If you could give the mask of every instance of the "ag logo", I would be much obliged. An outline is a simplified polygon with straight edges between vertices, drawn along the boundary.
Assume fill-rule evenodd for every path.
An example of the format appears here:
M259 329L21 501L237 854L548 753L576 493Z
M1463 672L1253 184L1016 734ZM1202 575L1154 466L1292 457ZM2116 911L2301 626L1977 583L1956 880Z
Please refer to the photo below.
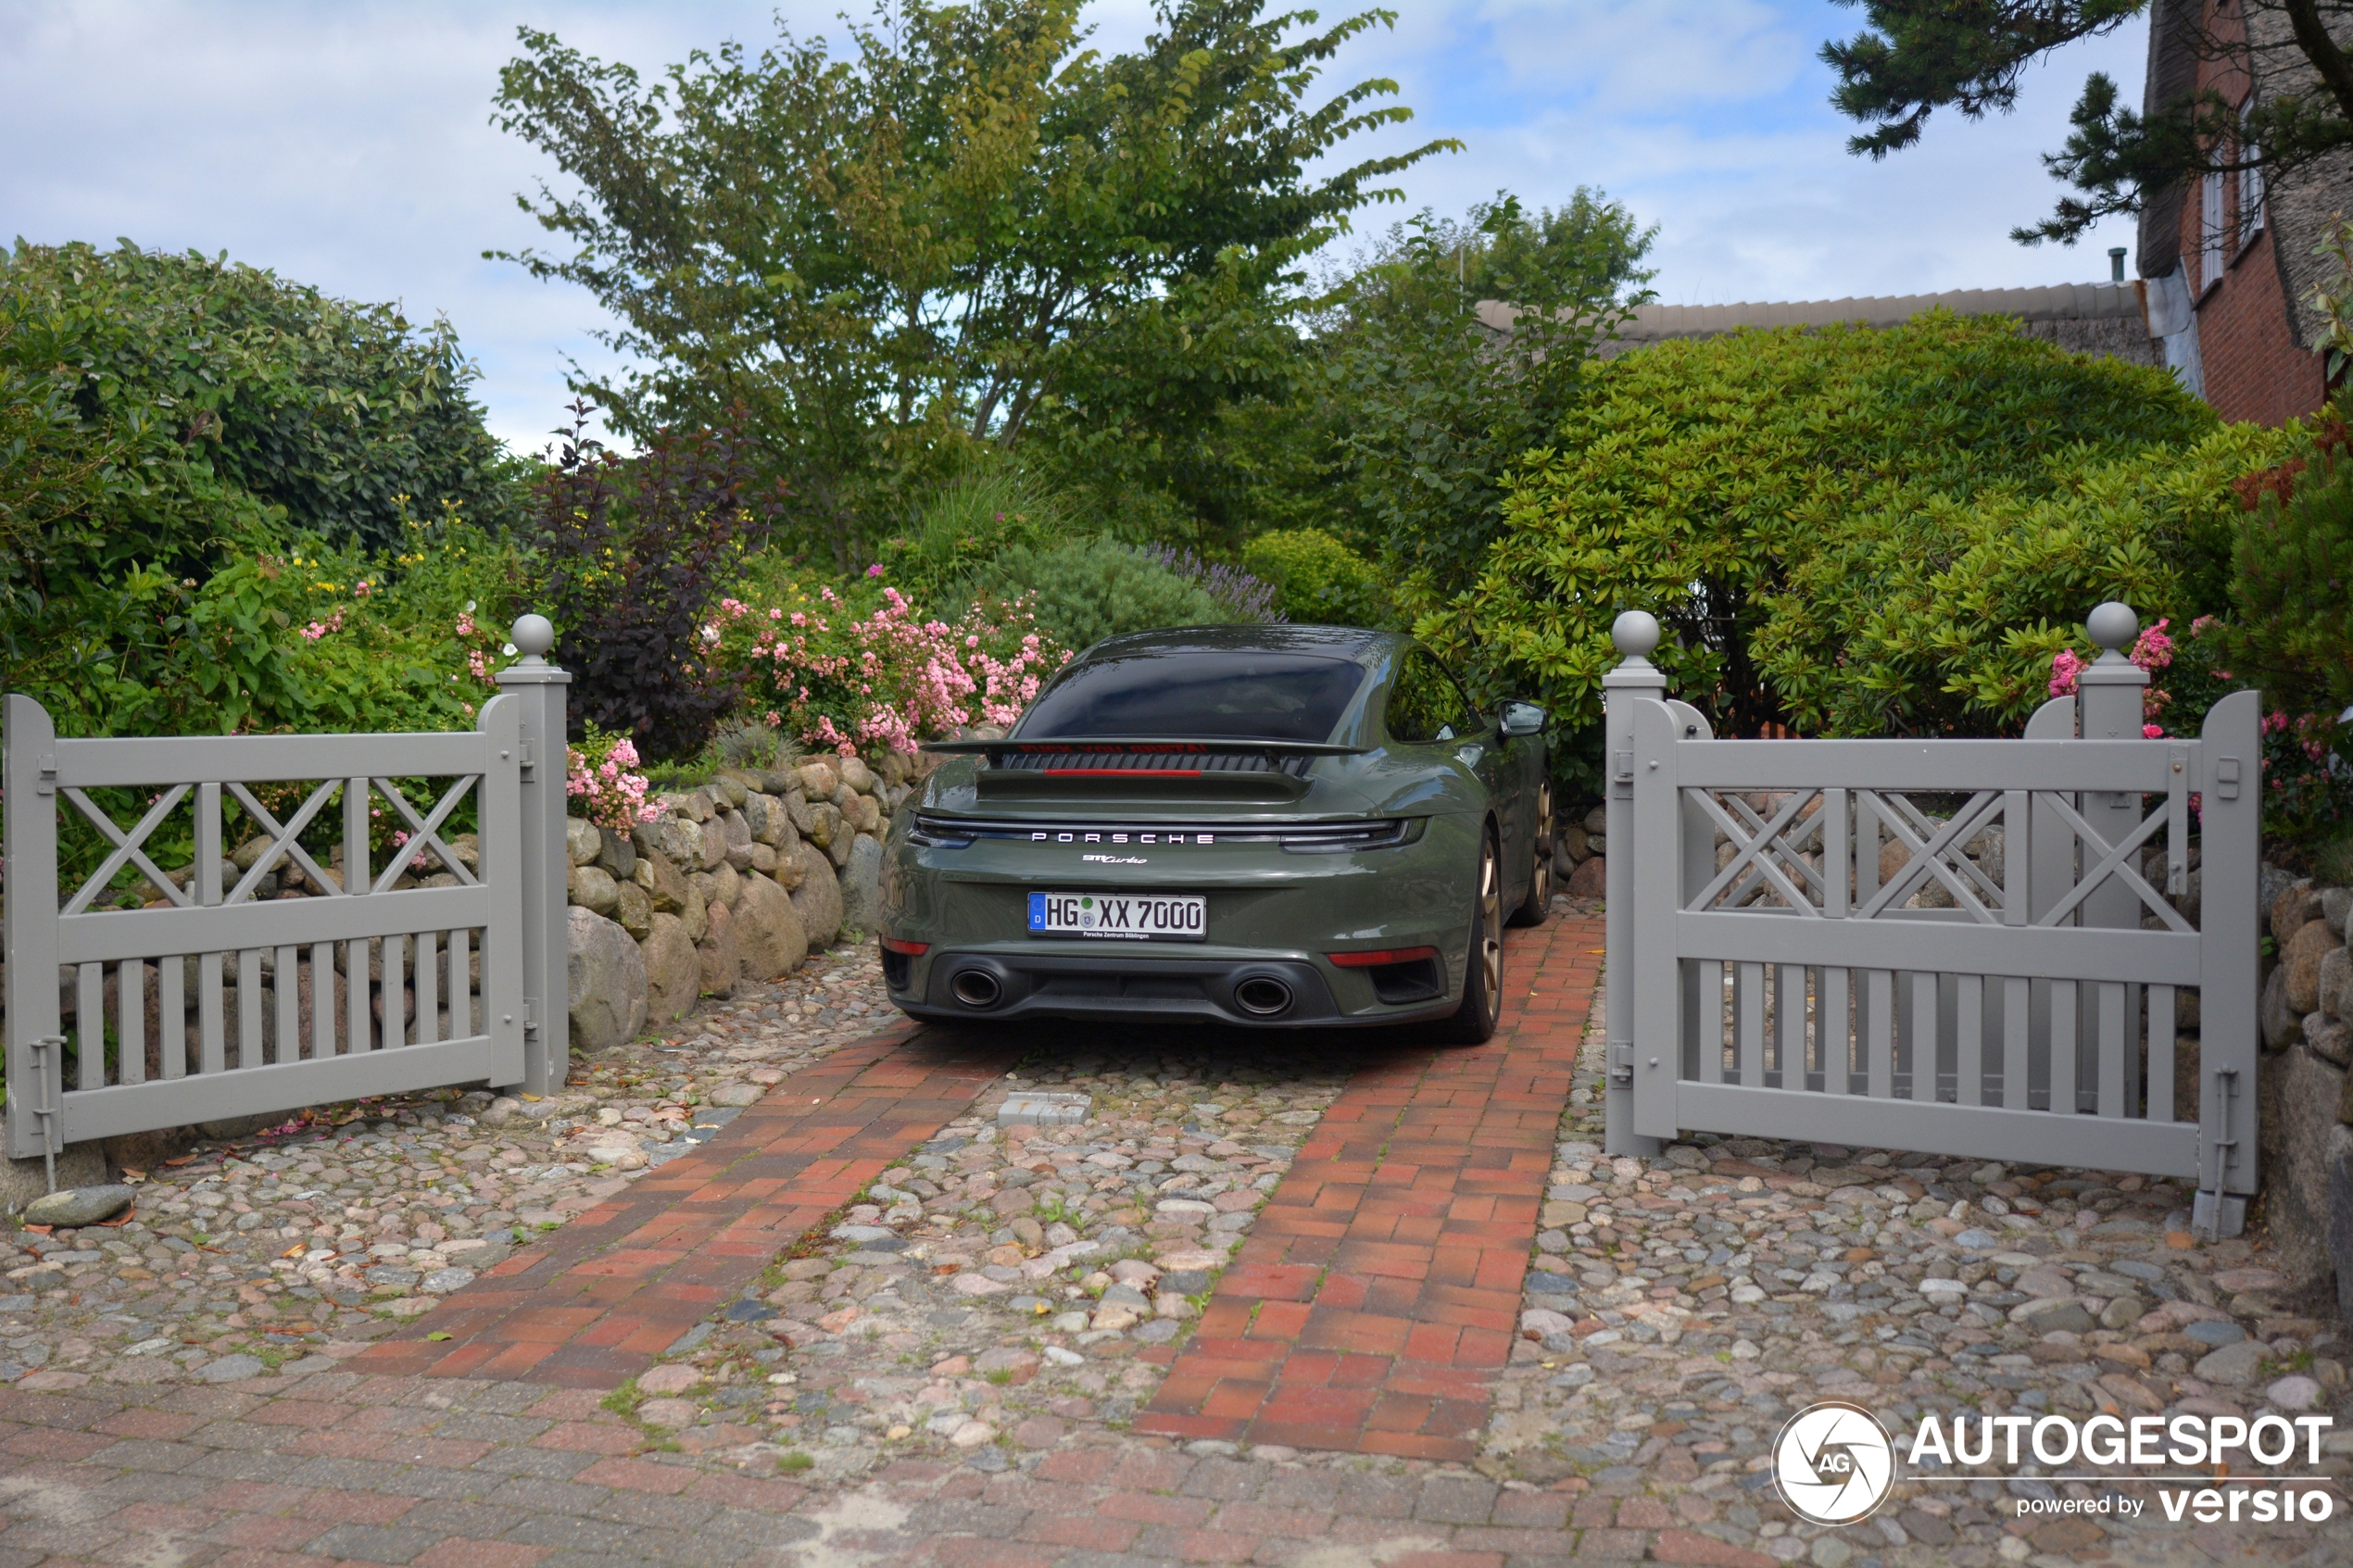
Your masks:
M1838 1399L1806 1406L1786 1424L1774 1443L1775 1474L1782 1497L1792 1510L1809 1522L1828 1525L1845 1525L1866 1518L1889 1496L1895 1476L1894 1443L1874 1415L1860 1406Z

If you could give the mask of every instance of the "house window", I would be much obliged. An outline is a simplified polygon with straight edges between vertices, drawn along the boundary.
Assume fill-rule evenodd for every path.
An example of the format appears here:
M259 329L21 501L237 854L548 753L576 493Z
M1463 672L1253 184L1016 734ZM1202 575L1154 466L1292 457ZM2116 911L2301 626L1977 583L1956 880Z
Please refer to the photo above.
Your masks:
M2199 216L2200 234L2198 290L2201 295L2221 282L2225 264L2225 238L2228 232L2225 207L2225 174L2217 170L2202 176Z
M2241 127L2240 146L2241 161L2249 165L2238 172L2238 244L2242 247L2251 244L2262 232L2265 222L2265 199L2263 169L2254 162L2260 157L2259 145L2246 133L2246 127L2255 105L2251 95L2240 109Z

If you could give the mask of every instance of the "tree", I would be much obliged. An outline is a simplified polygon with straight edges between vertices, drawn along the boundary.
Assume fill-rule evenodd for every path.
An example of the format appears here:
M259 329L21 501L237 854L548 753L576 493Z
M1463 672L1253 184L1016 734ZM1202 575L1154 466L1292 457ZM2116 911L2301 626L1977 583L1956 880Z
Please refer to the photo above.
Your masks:
M1264 17L1264 0L1163 0L1159 31L1139 53L1105 57L1086 47L1076 0L885 0L873 25L849 27L846 51L786 34L755 57L736 43L692 55L654 85L530 29L501 79L497 123L548 153L581 194L518 199L572 254L512 256L537 275L582 283L624 323L606 340L646 366L608 381L578 380L631 434L741 406L777 473L790 482L802 534L849 566L899 477L939 473L975 443L1016 445L1048 415L1069 435L1146 442L1201 422L1266 353L1269 321L1292 310L1299 263L1383 192L1374 183L1447 143L1310 174L1307 168L1358 133L1410 118L1389 81L1365 81L1317 105L1307 101L1318 73L1352 37L1392 19L1378 10L1285 41L1312 13ZM1187 368L1147 390L1121 371L1122 362L1150 349Z
M1550 442L1583 388L1591 348L1627 307L1648 297L1642 261L1655 232L1595 191L1580 189L1564 207L1530 212L1507 193L1473 207L1460 222L1427 212L1392 229L1339 291L1322 337L1329 425L1349 493L1350 532L1372 545L1390 570L1399 601L1410 618L1428 618L1471 587L1486 547L1502 533L1507 474L1525 453Z
M2071 42L2109 33L2146 9L2197 56L2244 64L2258 88L2244 112L2213 88L2178 90L2141 113L2125 104L2115 82L2102 72L2087 78L2062 150L2045 158L2045 167L2082 194L2060 198L2051 218L2012 232L2020 243L2072 243L2104 217L2138 212L2149 196L2202 174L2260 168L2276 179L2353 142L2353 60L2343 42L2353 30L2353 0L2245 0L2206 20L2203 6L2154 0L1835 0L1865 9L1871 30L1823 46L1821 56L1840 75L1831 101L1843 113L1872 127L1849 140L1850 151L1876 158L1916 144L1934 109L1947 107L1972 119L2014 108L2020 81L2030 64Z

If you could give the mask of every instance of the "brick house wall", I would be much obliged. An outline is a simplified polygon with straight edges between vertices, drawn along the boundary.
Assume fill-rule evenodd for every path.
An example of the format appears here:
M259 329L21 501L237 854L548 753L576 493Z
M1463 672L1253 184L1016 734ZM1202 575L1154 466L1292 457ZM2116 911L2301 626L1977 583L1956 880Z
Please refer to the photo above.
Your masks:
M2314 350L2323 326L2299 297L2325 274L2313 252L2335 210L2353 209L2353 162L2336 155L2276 183L2226 173L2152 195L2141 218L2140 270L2151 291L2170 297L2188 313L2152 311L2173 364L2223 419L2276 425L2322 408L2328 393L2322 358ZM2285 91L2307 94L2319 87L2275 5L2259 0L2161 0L2154 8L2145 108L2153 112L2187 92L2211 90L2232 105L2245 105L2256 94Z

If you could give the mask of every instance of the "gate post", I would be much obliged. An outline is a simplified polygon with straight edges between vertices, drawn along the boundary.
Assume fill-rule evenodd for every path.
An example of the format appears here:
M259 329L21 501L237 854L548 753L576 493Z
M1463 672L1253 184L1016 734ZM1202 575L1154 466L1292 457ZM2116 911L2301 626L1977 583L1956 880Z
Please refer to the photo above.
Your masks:
M46 1157L50 1189L55 1189L54 1160L62 1147L59 1123L63 1045L56 945L57 893L57 743L53 721L37 700L13 693L6 697L4 727L0 727L0 778L5 778L5 850L8 897L0 923L5 925L6 1028L6 1152L11 1158Z
M1635 883L1633 799L1634 709L1642 699L1663 700L1667 683L1647 657L1657 646L1662 633L1655 616L1631 609L1616 617L1611 638L1623 661L1605 674L1605 946L1604 997L1606 1040L1604 1088L1604 1152L1611 1156L1655 1157L1659 1140L1635 1133L1633 1093L1634 958L1633 928Z
M517 619L510 636L522 658L496 676L497 684L522 703L520 732L522 752L520 820L522 895L522 989L526 1012L522 1092L542 1098L563 1081L569 1063L568 1004L566 800L568 742L565 688L573 677L544 658L555 642L555 629L545 617L529 613Z

